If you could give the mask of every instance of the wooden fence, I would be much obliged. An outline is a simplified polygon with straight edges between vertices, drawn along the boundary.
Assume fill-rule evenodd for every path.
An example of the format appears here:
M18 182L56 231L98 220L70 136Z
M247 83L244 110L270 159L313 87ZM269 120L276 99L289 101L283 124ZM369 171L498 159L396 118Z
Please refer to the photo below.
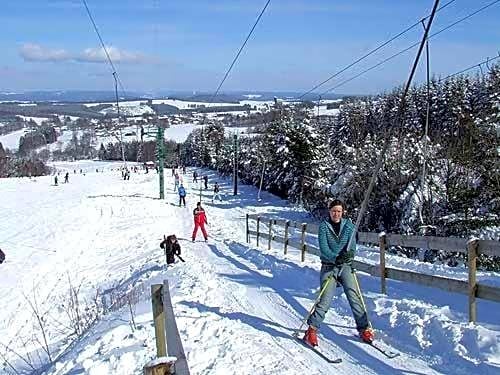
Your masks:
M381 292L387 294L386 279L392 279L400 281L404 281L457 293L468 295L468 305L469 321L475 322L477 318L476 298L500 302L500 288L477 283L476 276L476 263L478 255L482 254L500 257L500 241L468 239L453 237L442 237L420 236L363 232L358 232L359 242L378 245L380 254L378 266L354 260L353 266L357 269L375 276L379 276L381 280ZM447 278L438 276L423 274L417 272L386 267L385 254L389 246L398 246L463 253L467 254L468 264L468 281ZM279 220L261 216L246 214L246 241L250 243L250 235L254 235L258 247L262 239L267 240L267 246L270 250L272 241L283 243L284 254L287 254L289 246L301 251L301 261L305 260L306 252L319 256L319 248L306 242L307 235L317 235L319 226L315 224L284 220ZM288 231L292 228L300 230L300 241L290 240ZM284 228L284 236L273 233L273 228ZM256 231L249 229L249 220L256 220ZM261 225L267 225L268 233L261 231Z
M176 358L173 368L174 372L167 372L179 375L189 375L190 373L183 347L175 320L169 289L168 280L164 280L163 284L157 284L151 285L151 293L155 332L157 353L158 358L164 358L167 356ZM156 368L150 371L145 369L145 373L150 374L156 374ZM161 367L165 363L160 363ZM163 373L159 371L158 374Z

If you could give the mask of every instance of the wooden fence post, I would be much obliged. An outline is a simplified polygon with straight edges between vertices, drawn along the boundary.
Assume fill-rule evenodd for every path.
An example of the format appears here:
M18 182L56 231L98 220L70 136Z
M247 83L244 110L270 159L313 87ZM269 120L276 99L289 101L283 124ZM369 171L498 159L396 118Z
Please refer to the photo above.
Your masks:
M470 240L467 245L468 259L468 285L469 289L468 296L469 318L469 322L476 322L477 317L476 310L476 298L477 290L476 271L476 267L478 244L478 240Z
M272 249L271 248L272 232L272 226L273 220L269 220L269 231L268 236L269 234L268 243L268 250Z
M288 241L289 231L290 221L288 220L286 220L285 227L284 244L284 254L287 254Z
M155 359L149 362L144 366L143 371L143 375L163 375L175 373L175 361L170 357L165 357L159 360Z
M307 224L305 223L302 224L301 244L301 261L304 262L305 260L306 247L305 243L305 239Z
M257 229L256 242L258 248L259 245L259 236L260 220L260 216L258 216L257 219Z
M380 261L380 266L381 288L381 293L386 294L387 294L386 289L386 266L385 261L386 239L386 234L379 234Z
M249 225L249 215L247 212L246 217L246 242L248 243L250 242Z
M162 284L153 284L151 286L152 308L153 312L154 324L156 341L157 357L163 357L167 355L167 350L165 336L165 316L163 307L162 294Z

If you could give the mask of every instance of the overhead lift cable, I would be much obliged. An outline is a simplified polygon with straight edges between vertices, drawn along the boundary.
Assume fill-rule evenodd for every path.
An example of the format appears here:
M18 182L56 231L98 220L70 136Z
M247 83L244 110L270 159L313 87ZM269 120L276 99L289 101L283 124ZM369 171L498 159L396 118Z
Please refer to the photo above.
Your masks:
M119 79L117 71L109 54L105 44L92 15L88 6L86 0L82 0L88 15L92 23L94 29L97 35L107 58L109 64L112 70L112 75L114 79L115 83L115 93L117 109L117 113L118 121L117 123L120 136L118 140L120 144L121 148L122 157L124 165L126 165L125 155L124 151L123 138L122 130L120 126L120 110L119 106L118 85L119 83L125 98L126 96L125 91L120 79Z
M335 73L325 80L315 86L297 98L297 99L301 99L307 95L311 93L331 80L347 70L360 62L381 49L393 41L397 39L416 27L430 17L429 15L419 20L399 33L395 35L375 48L348 65L343 68L339 71ZM438 12L457 0L452 0L440 7L436 12Z
M257 25L268 6L271 0L268 0L263 8L254 24L242 45L241 46L233 60L230 66L226 72L222 80L218 86L210 102L213 102L223 84L227 78L234 65L239 57L241 53L248 41Z
M109 54L106 46L101 35L92 15L88 6L86 0L82 0L88 15L92 23L94 29L99 39L101 45L104 51L110 66L111 66L112 72L113 75L117 75L117 69L116 69L112 60ZM118 76L117 78L118 82L124 94L125 94L125 90Z
M322 96L344 85L349 82L382 65L400 55L412 49L421 43L417 42L396 53L376 64L366 69L352 77L343 81L337 85L336 85L321 93ZM496 0L492 2L469 14L461 18L438 31L428 36L427 39L430 39L449 29L466 20L492 6L499 2L500 0Z
M383 164L384 157L389 148L391 139L390 132L391 127L387 126L385 131L384 144L378 156L376 165L372 175L362 203L356 219L355 227L350 236L346 249L350 249L355 238L369 201L369 199L379 172ZM403 91L401 99L398 106L396 121L403 123L406 109L406 100L419 60L430 30L439 2L439 0L435 0L435 2L416 56L408 79ZM294 335L298 334L313 312L320 300L322 295L327 288L328 283L332 282L333 276L330 276L323 285L312 307L304 318L301 325ZM359 294L361 301L363 301L361 294Z
M444 81L455 76L462 74L470 70L475 68L479 68L484 64L488 65L491 62L496 60L500 58L500 52L499 55L493 58L488 58L485 60L479 63L473 65L469 67L455 73L449 75L443 78L439 79L439 81Z

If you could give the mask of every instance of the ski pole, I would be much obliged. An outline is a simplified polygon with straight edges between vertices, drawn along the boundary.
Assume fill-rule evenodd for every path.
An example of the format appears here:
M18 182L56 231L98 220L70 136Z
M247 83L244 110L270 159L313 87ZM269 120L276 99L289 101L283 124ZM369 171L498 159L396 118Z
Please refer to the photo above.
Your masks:
M312 307L305 318L301 323L300 327L295 331L294 336L298 336L299 332L303 329L302 328L312 314L314 310L319 302L323 294L325 293L326 289L331 281L335 277L332 275L328 277L328 278L324 284L317 297Z
M366 314L367 314L367 311L365 303L362 295L361 292L355 271L354 269L352 270L354 281L355 281L356 291L357 294L360 300ZM369 320L368 323L371 329L372 327L371 323Z

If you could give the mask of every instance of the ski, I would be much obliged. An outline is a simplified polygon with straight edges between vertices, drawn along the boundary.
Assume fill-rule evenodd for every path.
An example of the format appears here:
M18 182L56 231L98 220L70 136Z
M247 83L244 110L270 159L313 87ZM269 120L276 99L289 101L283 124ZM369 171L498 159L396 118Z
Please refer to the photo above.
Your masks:
M400 353L392 351L389 348L377 341L374 341L370 343L362 341L361 342L363 343L374 348L385 356L390 359L396 358L396 357L400 356ZM359 340L359 336L354 336L357 337Z
M310 349L312 351L317 354L317 355L328 363L333 364L338 364L342 362L342 358L331 358L326 355L322 352L316 347L311 346L307 344L299 337L294 334L292 337L299 342L306 348Z

